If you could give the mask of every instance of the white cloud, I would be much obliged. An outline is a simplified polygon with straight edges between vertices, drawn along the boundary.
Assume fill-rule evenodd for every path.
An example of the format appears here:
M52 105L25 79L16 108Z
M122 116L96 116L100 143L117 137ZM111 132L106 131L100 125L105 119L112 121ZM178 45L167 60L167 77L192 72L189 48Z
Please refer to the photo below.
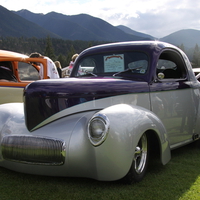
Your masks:
M199 22L200 14L199 10L200 8L200 2L193 0L183 0L179 1L173 0L142 0L124 0L120 1L112 0L49 0L40 1L38 0L32 1L22 0L18 0L17 3L13 3L13 0L1 0L1 5L7 8L7 9L17 11L17 10L26 9L32 12L37 13L43 13L45 14L52 11L69 15L73 15L83 13L91 15L102 19L114 25L124 25L129 27L133 30L149 34L156 37L162 37L181 29L193 28L194 29L200 29L200 20Z

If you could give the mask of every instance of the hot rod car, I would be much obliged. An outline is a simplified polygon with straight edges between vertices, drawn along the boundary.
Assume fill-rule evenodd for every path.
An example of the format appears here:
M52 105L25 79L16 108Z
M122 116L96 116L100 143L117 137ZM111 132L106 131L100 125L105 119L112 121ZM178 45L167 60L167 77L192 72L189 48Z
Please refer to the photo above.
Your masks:
M26 55L20 53L9 51L4 50L0 50L0 104L12 102L23 102L23 91L25 87L25 86L34 81L39 80L39 71L40 69L39 64L37 65L33 63L42 63L44 70L44 77L42 78L46 79L47 77L47 60L43 58L30 58Z
M152 152L159 155L160 161L164 165L170 161L172 150L199 139L200 129L200 85L193 72L190 62L185 54L178 48L170 44L155 41L113 43L92 47L83 51L76 60L70 78L53 80L41 80L30 83L24 90L24 102L0 105L0 166L13 170L26 173L52 176L83 177L104 181L124 180L129 183L141 181L145 176Z

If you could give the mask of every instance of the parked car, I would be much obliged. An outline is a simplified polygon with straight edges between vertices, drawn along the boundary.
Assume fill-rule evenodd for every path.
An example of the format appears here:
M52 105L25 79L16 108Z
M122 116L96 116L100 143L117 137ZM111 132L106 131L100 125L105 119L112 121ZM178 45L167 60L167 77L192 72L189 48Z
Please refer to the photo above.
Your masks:
M39 80L39 66L33 63L42 63L44 67L45 74L44 75L44 79L48 78L47 77L46 73L47 69L46 65L46 61L45 59L31 58L23 54L18 53L4 50L0 50L0 100L0 104L12 102L23 102L23 91L25 87L25 86L34 81Z
M193 68L193 71L195 75L199 82L200 80L200 68Z
M131 42L115 43L92 47L83 51L76 60L70 78L53 80L42 80L33 82L24 89L24 103L16 103L0 105L0 166L19 172L52 176L83 177L104 181L124 180L129 183L141 181L146 173L149 161L153 161L151 155L158 155L161 163L165 166L170 160L172 150L195 141L199 139L200 129L200 84L195 77L190 63L186 55L178 48L170 44L156 41Z

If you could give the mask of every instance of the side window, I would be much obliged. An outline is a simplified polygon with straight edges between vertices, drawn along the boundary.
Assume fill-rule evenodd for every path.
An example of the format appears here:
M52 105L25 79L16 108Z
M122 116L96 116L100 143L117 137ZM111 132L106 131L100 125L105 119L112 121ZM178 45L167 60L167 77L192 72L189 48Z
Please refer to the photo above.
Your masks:
M19 62L18 65L19 72L19 76L20 80L25 81L30 81L39 80L39 73L35 67L30 64L23 62Z
M0 62L0 81L3 82L11 81L13 82L17 82L17 79L13 71L13 69L12 62L8 61L4 61Z
M175 52L171 51L166 51L161 54L157 64L157 70L156 72L159 79L182 79L186 78L186 67L180 55Z

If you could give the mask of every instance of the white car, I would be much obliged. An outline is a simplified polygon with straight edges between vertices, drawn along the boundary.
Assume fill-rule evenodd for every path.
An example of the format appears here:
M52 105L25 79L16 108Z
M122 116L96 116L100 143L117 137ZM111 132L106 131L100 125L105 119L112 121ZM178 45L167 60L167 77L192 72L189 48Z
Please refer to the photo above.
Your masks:
M200 68L193 68L193 71L197 79L200 81Z

